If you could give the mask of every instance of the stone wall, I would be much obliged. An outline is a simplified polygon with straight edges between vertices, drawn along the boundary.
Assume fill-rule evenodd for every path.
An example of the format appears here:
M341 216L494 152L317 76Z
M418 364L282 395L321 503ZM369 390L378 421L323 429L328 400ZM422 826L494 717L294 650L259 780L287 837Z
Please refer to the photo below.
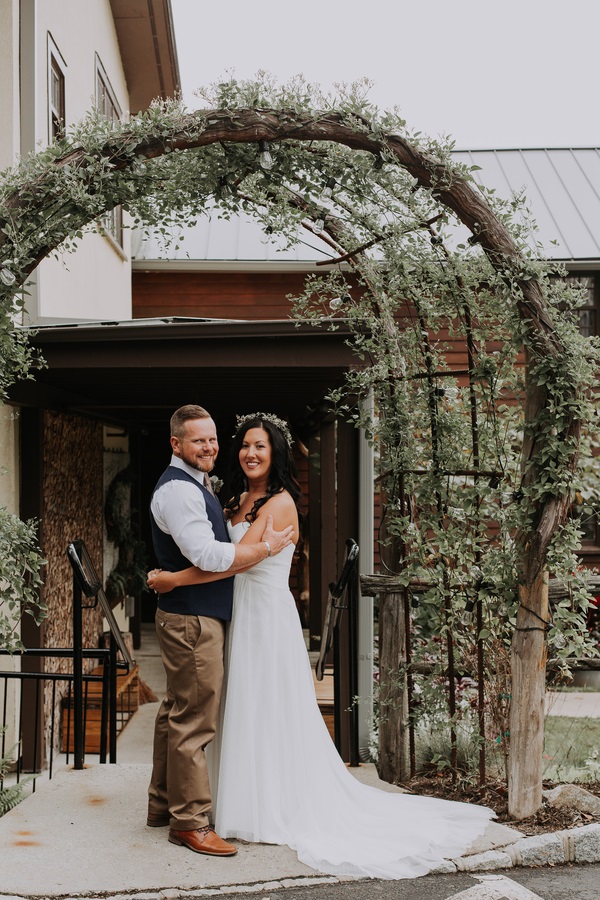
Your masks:
M48 615L44 625L44 647L72 647L72 599L73 587L72 570L66 554L67 545L78 537L83 540L99 576L103 580L103 437L101 425L75 415L46 411L43 420L43 494L41 528L41 540L44 556L48 561L45 578L44 599L48 607ZM100 645L102 629L102 612L98 608L83 610L83 647L95 647ZM50 671L72 671L72 661L48 658L45 667ZM49 726L51 707L51 685L46 686L46 720ZM56 699L56 712L66 692L66 686L59 682ZM96 664L91 660L84 664L88 670Z

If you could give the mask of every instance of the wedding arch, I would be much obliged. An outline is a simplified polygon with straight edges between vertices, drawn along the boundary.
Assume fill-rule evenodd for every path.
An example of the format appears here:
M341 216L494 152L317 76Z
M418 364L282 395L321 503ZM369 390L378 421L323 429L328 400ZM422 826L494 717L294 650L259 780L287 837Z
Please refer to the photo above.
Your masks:
M364 429L376 446L385 525L384 560L407 588L419 584L429 624L451 653L468 656L475 646L509 646L511 684L509 790L511 815L522 819L540 807L545 671L548 640L564 658L582 650L587 593L576 560L578 530L568 512L585 446L584 429L594 413L595 343L580 336L573 313L579 301L530 245L530 228L518 197L504 202L477 185L473 171L452 162L449 143L411 133L397 112L381 113L368 102L363 84L344 89L331 99L299 79L280 87L265 77L245 84L231 79L206 93L207 109L190 113L179 103L158 103L124 123L110 123L94 111L60 141L4 173L0 185L0 349L4 362L0 385L4 398L11 383L36 365L25 333L14 325L29 274L52 251L72 247L103 212L121 204L134 221L167 233L170 225L196 219L211 207L227 218L242 209L256 217L266 231L293 243L303 228L322 239L331 257L321 276L309 276L303 294L293 300L294 316L333 328L341 317L349 324L358 361L344 391L331 398L339 411ZM568 579L570 600L548 613L548 575ZM463 372L452 367L452 347L465 345L469 365ZM474 624L464 627L473 606L478 614Z

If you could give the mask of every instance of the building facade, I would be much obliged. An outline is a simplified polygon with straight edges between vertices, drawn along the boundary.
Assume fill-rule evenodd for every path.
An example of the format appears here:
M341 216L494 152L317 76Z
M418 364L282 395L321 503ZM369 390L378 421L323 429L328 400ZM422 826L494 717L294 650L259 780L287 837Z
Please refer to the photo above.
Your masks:
M0 169L8 168L30 153L57 140L94 107L110 119L122 119L149 106L154 99L172 97L180 90L179 75L169 0L149 0L145 4L121 0L0 0L0 71L3 87L0 97ZM71 578L65 553L67 541L83 537L99 572L103 572L104 558L114 553L103 527L103 509L110 479L128 463L128 440L111 434L105 422L65 407L56 396L20 408L15 405L0 406L0 503L18 516L38 519L41 546L48 561L43 595L51 614L40 629L26 615L21 638L32 647L69 645ZM96 220L70 254L59 250L40 264L27 285L22 326L131 317L131 247L126 218L118 208ZM87 616L85 642L96 647L103 625L100 613ZM43 745L45 732L42 727L36 740Z

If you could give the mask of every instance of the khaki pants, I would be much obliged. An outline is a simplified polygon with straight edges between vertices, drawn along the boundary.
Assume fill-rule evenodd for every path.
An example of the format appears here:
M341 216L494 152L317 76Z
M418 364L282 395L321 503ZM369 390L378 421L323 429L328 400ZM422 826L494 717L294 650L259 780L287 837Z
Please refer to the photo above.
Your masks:
M167 692L156 718L154 738L153 768L149 791L149 813L156 815L170 814L171 828L183 831L194 830L209 824L208 812L211 808L211 795L204 749L215 734L223 677L224 622L214 618L170 613L158 609L156 615L156 629L167 680Z

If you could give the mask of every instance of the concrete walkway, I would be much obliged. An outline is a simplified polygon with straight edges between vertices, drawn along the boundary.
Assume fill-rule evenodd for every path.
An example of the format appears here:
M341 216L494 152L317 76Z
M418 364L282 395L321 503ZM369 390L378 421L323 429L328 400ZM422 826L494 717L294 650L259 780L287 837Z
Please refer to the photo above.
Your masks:
M547 691L545 698L546 715L570 717L575 718L600 718L600 691L583 691L569 690L567 691Z
M316 877L331 883L353 879L323 876L299 862L294 852L285 846L237 842L239 853L230 859L217 859L196 854L167 842L167 830L145 827L146 795L151 766L142 764L92 765L80 771L65 767L13 810L0 819L0 894L23 898L42 897L115 897L125 894L144 900L198 896L206 896L205 891L218 894L221 888L256 890L267 884L289 887L310 882ZM519 843L521 833L502 825L492 824L472 849L474 864L484 853L486 871L489 865L489 854ZM369 783L378 783L372 765L357 769L357 777ZM440 871L455 871L470 865L466 858L441 865ZM380 783L383 789L395 791L390 785Z
M141 705L117 741L119 765L98 765L92 755L85 769L78 772L69 767L56 768L52 781L40 778L35 792L0 820L0 898L85 897L123 898L125 894L138 900L176 900L218 895L234 889L238 893L354 879L323 876L301 863L289 847L239 842L238 856L222 860L195 854L167 842L167 830L145 827L146 795L150 772L152 735L157 703ZM562 833L525 838L518 830L492 823L482 838L462 858L441 864L438 872L483 872L519 865L537 865L575 860L600 861L600 826L592 825ZM136 655L142 678L160 697L165 679L155 643L150 638ZM372 764L349 770L360 780L393 792L398 789L379 781Z

